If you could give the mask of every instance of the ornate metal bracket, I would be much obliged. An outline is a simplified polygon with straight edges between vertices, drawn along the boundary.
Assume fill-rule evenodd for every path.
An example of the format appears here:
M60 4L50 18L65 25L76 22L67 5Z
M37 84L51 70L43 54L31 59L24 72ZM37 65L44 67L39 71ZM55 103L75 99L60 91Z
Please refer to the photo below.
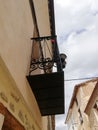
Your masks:
M51 69L53 66L53 60L52 60L49 58L43 58L45 59L40 58L38 59L32 59L30 69L30 73L35 70L39 68L40 69L45 70L47 73L47 70Z
M63 68L65 67L65 62L64 62L66 57L64 57L64 54L59 55L59 54L56 41L56 36L44 36L46 37L41 37L31 38L32 42L33 40L32 46L32 50L31 61L29 74L33 73L31 72L37 69L41 69L44 70L45 73L48 73L50 69L51 71L54 65L54 63Z

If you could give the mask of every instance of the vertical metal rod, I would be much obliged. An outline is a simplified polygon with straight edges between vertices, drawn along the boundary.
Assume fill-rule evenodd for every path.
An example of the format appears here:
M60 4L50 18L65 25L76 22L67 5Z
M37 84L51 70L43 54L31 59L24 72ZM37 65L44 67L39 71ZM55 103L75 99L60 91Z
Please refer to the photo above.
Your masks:
M56 38L56 36L54 40L55 42L53 45L53 55L55 63L56 63L57 69L58 72L62 71L62 64L60 56L58 47Z
M50 13L50 22L52 23L51 26L51 35L54 36L56 34L55 29L55 21L54 14L55 16L54 7L54 0L49 0L49 5L48 5L51 10ZM56 58L57 62L56 61L57 67L57 71L62 71L62 65L60 56L58 47L57 42L57 38L55 38L55 46L53 43L53 49L54 57ZM52 12L52 13L51 14L51 12Z
M35 12L33 0L29 0L29 5L30 3L31 10L33 21L37 31L38 37L40 37L38 26L36 17L36 13ZM42 57L42 61L44 57L42 50L41 42L39 40L39 46L41 53ZM44 64L43 63L44 71L46 74L45 66L44 68ZM32 60L32 59L31 58L31 60Z

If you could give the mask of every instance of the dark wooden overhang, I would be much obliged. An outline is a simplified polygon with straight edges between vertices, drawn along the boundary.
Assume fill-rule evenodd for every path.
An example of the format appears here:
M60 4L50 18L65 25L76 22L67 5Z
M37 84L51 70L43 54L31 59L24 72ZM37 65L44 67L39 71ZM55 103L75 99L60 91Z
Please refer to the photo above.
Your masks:
M38 75L27 76L27 78L31 87L32 90L38 103L42 116L49 115L61 114L64 113L64 72L62 71L63 72L58 72L46 74L42 74Z

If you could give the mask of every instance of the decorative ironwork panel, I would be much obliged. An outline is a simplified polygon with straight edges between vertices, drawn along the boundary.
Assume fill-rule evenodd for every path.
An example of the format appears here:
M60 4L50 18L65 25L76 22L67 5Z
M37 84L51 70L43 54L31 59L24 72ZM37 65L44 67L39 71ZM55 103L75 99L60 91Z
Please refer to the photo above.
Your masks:
M45 73L51 72L48 70L52 70L53 66L57 67L58 65L58 67L62 72L62 68L64 68L66 63L65 61L66 57L67 56L63 54L59 54L58 47L56 41L56 36L47 36L43 37L31 38L32 42L33 42L32 45L32 52L31 59L30 70L29 74L33 73L31 72L37 69L41 69L44 70Z

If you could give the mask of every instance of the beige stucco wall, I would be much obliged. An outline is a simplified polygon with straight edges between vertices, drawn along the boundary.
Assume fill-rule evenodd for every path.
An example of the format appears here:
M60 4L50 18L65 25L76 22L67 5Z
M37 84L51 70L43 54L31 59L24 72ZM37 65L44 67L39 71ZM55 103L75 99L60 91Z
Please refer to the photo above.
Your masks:
M10 73L3 61L1 57L0 58L0 103L2 103L12 114L25 128L27 130L27 129L32 130L33 128L37 130L41 130L41 123L39 119L40 115L38 114L37 105L35 103L34 97L32 98L32 102L31 106L33 104L32 110L31 112L29 108L28 107L28 106L23 97L21 94L21 93L17 87L17 86ZM36 118L35 116L34 112L35 114L36 112ZM29 103L31 103L30 101Z
M93 108L92 109L90 113L89 118L91 130L97 130L98 128L98 110Z
M28 72L29 68L31 51L31 42L30 38L32 37L34 32L34 28L33 21L30 8L29 2L28 0L22 1L24 0L17 0L17 2L14 0L7 0L3 1L0 1L0 57L1 55L0 63L3 61L5 65L5 69L6 67L8 70L5 75L7 75L9 71L12 77L11 81L12 80L15 82L16 86L20 91L26 102L30 111L32 112L33 116L33 117L37 122L40 127L41 127L41 116L36 102L34 96L26 79L26 76ZM9 88L6 83L4 89ZM0 76L2 76L3 72L1 74L0 72ZM11 85L10 82L9 85Z
M48 117L47 116L42 118L43 128L41 129L45 130L48 130Z
M94 90L95 84L96 86L97 81L92 81L94 82L89 82L85 84L81 85L81 86L78 91L77 93L77 97L76 95L78 102L79 106L82 112L84 112L86 106L91 95L93 90Z
M26 92L26 82L25 76L27 73L29 65L30 60L31 48L31 43L30 39L33 35L33 29L34 27L32 18L30 10L29 2L27 1L17 0L17 2L13 1L15 0L9 0L11 1L6 1L0 2L0 40L0 54L8 68L10 72L14 78L20 90L24 90L23 96Z
M89 130L90 130L90 123L88 117L84 112L85 109L89 99L92 93L97 82L98 81L90 81L92 82L88 82L84 84L82 85L84 86L81 85L77 93L77 99L79 104L78 105L79 109L80 108L82 115L83 119L83 123L84 124L80 125L82 130L83 128Z
M45 1L41 0L43 1L35 0L33 0L34 2L35 11L38 25L40 36L50 36L50 25L49 18L49 14L48 11L49 13L48 6L48 0L43 0Z
M94 99L93 104L94 105L90 106L89 110L90 108L90 113L88 114L90 123L91 130L93 130L98 129L98 95L93 95L95 96ZM97 89L97 91L98 91L98 90ZM96 107L95 108L95 106L96 106Z
M84 113L83 114L83 120L84 120L83 124L83 128L87 130L91 130L90 125L89 119L87 115Z

